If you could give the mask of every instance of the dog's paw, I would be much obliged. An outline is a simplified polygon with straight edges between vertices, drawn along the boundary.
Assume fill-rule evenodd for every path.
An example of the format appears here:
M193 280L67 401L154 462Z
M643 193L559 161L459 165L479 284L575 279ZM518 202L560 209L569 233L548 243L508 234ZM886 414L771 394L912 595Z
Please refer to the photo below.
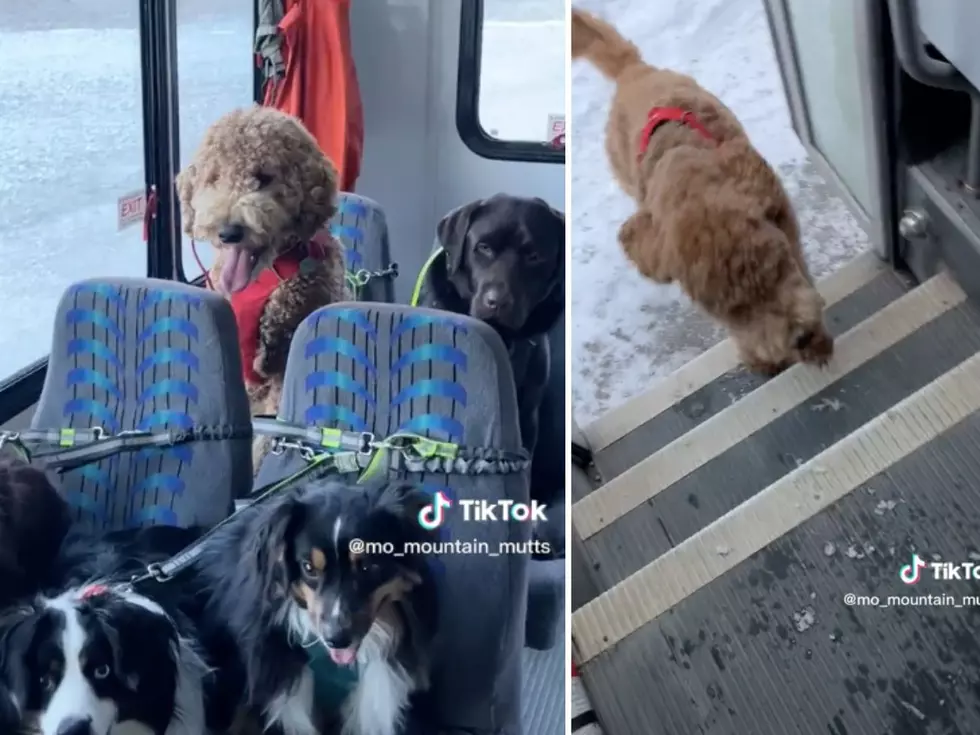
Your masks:
M834 350L834 341L831 335L821 329L805 346L800 352L802 362L818 366L818 367L825 368L833 356Z
M745 364L747 369L764 377L771 378L776 376L783 372L789 367L791 363L784 361L785 362L774 363L758 361L747 361Z

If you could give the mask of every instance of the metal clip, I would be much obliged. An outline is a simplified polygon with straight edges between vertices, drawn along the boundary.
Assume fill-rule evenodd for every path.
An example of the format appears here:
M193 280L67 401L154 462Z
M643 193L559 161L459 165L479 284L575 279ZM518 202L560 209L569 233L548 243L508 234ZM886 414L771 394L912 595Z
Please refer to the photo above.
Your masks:
M360 446L357 452L362 455L370 455L375 447L375 435L370 432L362 432L360 436Z
M162 583L170 580L172 577L164 572L160 563L155 562L147 565L146 572L151 578L158 582Z
M360 269L352 274L351 279L355 285L360 288L366 285L371 281L376 279L389 277L396 278L399 274L399 267L397 262L392 262L387 268L380 270L372 271L365 269Z
M297 451L306 462L312 462L316 457L316 452L310 447L304 444L297 442L293 442L283 439L275 440L275 442L269 452L278 455L282 455L287 449Z

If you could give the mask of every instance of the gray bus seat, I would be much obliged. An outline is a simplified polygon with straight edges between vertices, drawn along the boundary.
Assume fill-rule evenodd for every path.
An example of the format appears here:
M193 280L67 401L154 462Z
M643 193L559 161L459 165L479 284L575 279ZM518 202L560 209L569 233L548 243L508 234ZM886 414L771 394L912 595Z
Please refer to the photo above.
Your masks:
M538 526L536 536L539 540L547 542L558 559L532 559L529 575L529 589L526 628L526 642L529 647L541 650L550 649L558 638L564 641L565 574L564 564L565 542L565 459L567 443L565 433L565 320L563 315L549 333L551 364L550 378L539 411L539 437L532 463L531 485L538 488L554 488L552 501L547 509L547 520Z
M389 235L385 214L379 204L368 198L353 193L341 192L338 197L338 210L329 224L329 230L341 243L345 250L349 284L358 301L394 302L394 279L397 275L397 265L391 262Z
M548 650L535 650L525 647L523 654L522 722L524 735L564 735L566 722L565 697L566 666L565 655L565 636L561 635L554 647ZM565 629L564 612L562 608L559 622L561 631ZM563 565L563 560L553 560L549 562L534 562L534 564L546 563Z
M533 459L531 481L532 487L548 488L551 497L564 498L566 474L565 460L567 444L565 424L565 318L563 314L548 334L550 345L551 364L549 378L539 411L539 436ZM561 525L562 537L565 528ZM563 539L555 540L563 544Z
M287 364L279 421L299 425L338 428L348 432L372 432L379 439L403 430L466 447L491 447L514 454L521 452L515 390L505 346L489 326L458 314L388 304L335 304L316 311L297 330ZM436 653L431 694L424 698L414 714L439 729L517 735L521 730L522 651L524 644L528 558L525 552L493 555L484 553L446 553L432 561L442 592L440 634L442 645ZM483 475L405 474L429 490L446 492L451 499L528 501L528 471ZM530 523L463 521L463 509L456 501L442 529L444 541L480 543L495 554L501 550L501 542L525 543L530 537ZM269 453L255 481L262 486L293 474L305 461L294 452Z
M45 382L30 427L35 430L101 429L110 436L137 429L155 432L184 431L230 438L204 438L168 447L122 451L62 473L61 485L77 522L99 530L159 525L212 525L227 516L233 507L233 493L246 494L251 488L251 428L248 402L242 377L234 316L228 303L217 294L171 281L117 278L85 280L69 287L59 303Z
M551 372L539 411L539 432L531 469L531 486L549 488L549 494L555 498L547 512L547 521L538 526L536 538L549 544L558 556L564 557L565 529L565 383L565 320L563 314L548 334L551 358ZM547 650L554 646L556 639L564 637L564 564L545 559L530 561L528 604L525 625L526 645L536 650ZM420 297L427 270L443 248L437 238L430 256L420 273L416 276L411 303L416 304Z

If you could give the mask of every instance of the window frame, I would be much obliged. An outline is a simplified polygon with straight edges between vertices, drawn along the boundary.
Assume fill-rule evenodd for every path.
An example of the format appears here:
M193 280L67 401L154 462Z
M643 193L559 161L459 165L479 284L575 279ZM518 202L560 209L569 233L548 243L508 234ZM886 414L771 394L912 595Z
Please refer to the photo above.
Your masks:
M179 166L176 34L176 0L140 0L139 12L144 182L144 193L156 192L156 215L149 220L146 232L146 277L171 280L182 279L179 249L174 246L180 243L180 220L173 181ZM45 355L9 376L0 379L0 427L37 404L46 378L49 357Z
M565 149L556 149L547 142L500 140L489 135L480 122L479 109L484 4L483 0L463 0L461 6L460 31L456 99L456 128L461 139L468 148L479 156L493 160L556 164L565 165Z

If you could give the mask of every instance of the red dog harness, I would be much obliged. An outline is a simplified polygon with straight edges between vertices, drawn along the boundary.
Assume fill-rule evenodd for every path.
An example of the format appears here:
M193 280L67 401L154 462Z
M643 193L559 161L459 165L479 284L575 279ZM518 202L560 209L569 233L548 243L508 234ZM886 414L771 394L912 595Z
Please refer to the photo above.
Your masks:
M678 107L654 107L649 111L647 122L641 132L639 140L638 159L642 159L648 149L651 138L658 127L665 123L672 122L678 122L696 131L709 141L716 142L715 138L693 113Z
M244 377L247 385L260 385L263 381L254 368L254 362L258 351L260 318L273 292L283 283L299 275L324 257L323 246L314 240L309 244L297 247L281 255L267 268L262 271L243 290L230 294L230 301L238 329L238 339Z

